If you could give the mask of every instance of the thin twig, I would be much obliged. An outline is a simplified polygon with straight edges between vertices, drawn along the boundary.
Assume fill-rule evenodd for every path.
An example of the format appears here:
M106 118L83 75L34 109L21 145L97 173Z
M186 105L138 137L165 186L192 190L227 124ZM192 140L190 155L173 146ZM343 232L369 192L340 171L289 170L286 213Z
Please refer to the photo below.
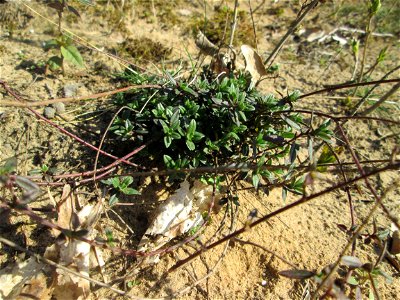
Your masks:
M377 83L371 88L365 96L361 98L357 104L355 105L353 110L351 114L352 115L354 116L365 102L372 93L380 84L381 83ZM385 80L389 76L395 72L400 69L400 64L393 69L386 73L380 80Z
M260 218L247 226L242 227L242 228L207 246L203 247L200 251L193 254L189 257L179 262L170 268L169 271L170 272L178 268L187 263L198 256L204 252L214 248L219 245L243 233L250 228L254 227L276 216L297 206L301 205L319 197L326 194L354 183L358 181L385 171L394 170L400 167L400 163L388 165L382 168L373 170L366 174L353 178L346 182L342 182L312 195L303 197L300 199Z
M353 243L360 235L360 234L365 227L373 216L381 204L385 196L388 194L389 190L396 188L399 184L398 182L394 182L385 192L379 200L375 202L374 206L372 208L369 212L367 216L357 228L357 230L353 232L353 234L351 238L341 252L338 257L338 258L334 264L330 266L330 271L327 275L318 286L316 290L313 295L312 300L315 300L318 296L319 291L324 287L327 282L329 282L339 267L342 257L346 254L350 247Z
M235 0L234 13L233 20L231 26L231 30L229 42L229 49L232 49L233 45L234 35L236 29L237 23L238 8L239 4L239 0Z
M36 111L28 107L28 110L32 112L37 118L42 120L49 124L60 131L61 132L74 139L80 143L84 145L93 150L98 151L102 154L112 158L116 160L120 159L119 158L102 150L98 149L98 148L91 144L90 144L64 128L60 126L59 126L42 115ZM22 101L21 99L16 92L15 92L9 87L5 81L0 80L0 83L8 93L16 99L20 101ZM128 161L124 159L125 160L121 160L126 164L131 165L137 167L137 165Z
M258 42L256 30L254 18L254 13L252 9L251 2L251 0L248 0L248 4L251 18L253 31L255 42L256 50L258 53Z
M289 29L279 42L278 44L273 51L269 56L264 62L264 65L269 66L265 68L267 68L272 64L275 57L281 49L283 45L287 40L289 37L295 30L308 14L313 8L315 8L319 1L320 0L313 0L312 2L308 4L304 7L302 9L300 12L304 11L303 12L293 23Z
M397 79L381 80L366 82L355 83L343 84L334 86L330 86L326 88L305 94L299 96L299 100L313 95L337 90L342 89L355 87L359 86L363 86L379 84L392 83L396 82L400 82L400 78L395 78Z
M371 113L375 110L381 105L390 97L400 88L400 82L399 82L393 86L389 91L380 98L380 100L375 103L370 107L364 111L359 114L364 116L367 115Z
M396 228L400 228L399 221L397 218L393 217L386 207L381 203L379 195L378 195L376 190L374 189L370 183L368 178L364 176L364 180L365 184L372 194L377 202L379 202L382 209L385 213L388 218L398 227ZM349 140L347 136L344 131L343 127L338 123L337 124L338 128L350 152L354 162L355 162L358 169L361 175L365 175L366 173L361 164L359 164L359 160L353 149Z
M86 101L105 97L113 95L122 92L128 91L132 89L149 88L159 88L162 86L156 85L134 85L122 88L111 91L98 93L84 96L74 97L70 97L54 99L45 100L41 101L29 102L21 102L9 100L0 100L0 106L26 107L38 107L61 102L66 103L71 102ZM0 85L6 82L0 79Z

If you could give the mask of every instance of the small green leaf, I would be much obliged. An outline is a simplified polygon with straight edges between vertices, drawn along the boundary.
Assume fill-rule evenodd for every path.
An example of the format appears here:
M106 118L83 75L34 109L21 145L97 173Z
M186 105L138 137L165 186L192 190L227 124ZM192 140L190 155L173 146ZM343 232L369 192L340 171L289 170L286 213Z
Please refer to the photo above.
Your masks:
M172 138L169 136L165 136L164 139L164 143L166 148L169 148L172 142Z
M112 185L112 182L113 178L109 178L105 180L101 180L102 183L108 185Z
M186 144L189 150L193 151L194 149L195 151L195 144L190 140L186 140Z
M175 139L180 139L181 137L181 135L177 132L172 132L171 135L172 138Z
M359 285L359 281L353 276L350 276L347 281L348 284L352 285L357 286Z
M370 0L370 5L369 10L371 15L374 15L380 10L381 6L381 1L379 0Z
M141 195L141 193L135 189L133 188L126 188L122 190L121 191L121 192L127 195Z
M83 59L81 55L76 47L72 45L67 45L65 46L61 46L60 48L62 56L69 62L79 67L84 67Z
M196 92L185 84L183 82L180 86L182 90L183 90L188 93L189 93L195 97L198 97L198 93Z
M62 58L57 56L54 56L48 59L47 64L48 65L51 71L55 71L61 68L63 63L63 59Z
M260 181L260 177L259 174L253 174L252 177L252 181L254 188L256 188L257 190Z
M164 133L168 134L170 132L170 128L169 127L164 120L160 120L160 124L162 125Z
M297 131L301 131L301 129L300 125L295 122L291 119L290 118L283 115L281 115L281 117L288 125L294 129L299 130Z
M291 145L290 152L290 162L293 163L297 157L297 154L300 148L300 145L296 144L298 143L294 143Z
M197 142L201 140L201 139L205 137L205 135L201 133L196 131L193 135L192 140L192 141Z
M17 159L16 157L12 157L8 159L7 159L3 166L4 167L0 167L0 175L2 175L10 173L16 169L17 165Z
M109 201L109 205L112 206L119 202L119 200L116 194L114 194L110 197Z
M44 50L46 50L46 51L53 48L58 48L59 46L59 44L57 40L55 39L51 39L53 40L46 41L43 46Z
M170 121L170 125L172 130L175 130L179 125L180 124L179 115L180 112L178 108L173 114Z
M164 155L163 158L164 162L166 166L166 167L171 169L175 167L175 163L173 159L168 155Z
M111 180L111 182L114 188L116 188L116 189L120 186L120 182L119 177L113 177Z
M295 137L295 134L291 132L281 132L280 135L282 138L286 138L291 139Z
M130 176L127 176L123 177L121 181L121 185L124 187L128 187L129 185L133 183L133 178Z
M193 118L190 122L187 132L187 135L188 139L192 140L193 137L196 130L196 122Z

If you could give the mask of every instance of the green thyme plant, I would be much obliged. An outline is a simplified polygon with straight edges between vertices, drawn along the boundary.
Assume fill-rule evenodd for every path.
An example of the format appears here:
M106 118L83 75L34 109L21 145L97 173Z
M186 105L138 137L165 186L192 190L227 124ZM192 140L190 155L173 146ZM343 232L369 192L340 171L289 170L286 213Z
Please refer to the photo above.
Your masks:
M301 115L292 111L292 106L299 96L297 90L279 100L272 95L265 95L250 86L251 78L243 72L218 80L209 78L206 72L192 80L177 81L169 74L162 78L154 77L128 70L118 76L119 80L125 80L132 84L158 84L160 88L146 88L118 94L115 99L115 105L129 107L116 117L111 129L118 138L139 146L150 141L147 152L143 152L147 160L163 165L169 169L194 168L201 166L240 165L252 164L258 166L247 172L256 188L262 179L271 182L285 175L285 179L290 179L295 172L291 171L285 174L281 169L268 171L265 167L286 158L289 164L294 164L300 145L295 141L302 136L308 135L328 141L333 133L328 129L331 122L327 121L314 130L306 126ZM302 192L302 181L293 178L293 182L286 186L288 191Z
M140 192L135 189L131 187L130 187L133 182L133 178L130 176L127 176L123 177L116 177L106 179L101 182L112 187L113 192L109 200L109 205L111 206L119 202L119 200L118 196L122 194L127 195L140 195Z

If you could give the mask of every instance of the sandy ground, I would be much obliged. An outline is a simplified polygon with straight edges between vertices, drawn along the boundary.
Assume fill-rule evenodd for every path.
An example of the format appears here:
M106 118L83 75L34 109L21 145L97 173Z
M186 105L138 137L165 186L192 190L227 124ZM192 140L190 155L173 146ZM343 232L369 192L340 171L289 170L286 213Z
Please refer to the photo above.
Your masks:
M346 192L337 190L292 209L240 235L240 240L233 240L204 253L189 264L171 273L165 273L169 268L198 249L212 237L223 216L223 210L216 214L200 239L163 256L158 264L134 275L134 259L126 256L116 256L104 250L105 271L110 281L126 277L128 295L143 295L152 299L173 295L182 299L307 299L307 293L314 291L317 284L310 280L295 281L279 276L278 272L292 268L287 262L299 268L317 272L336 261L349 238L337 225L342 224L350 227L350 215ZM124 69L120 63L98 51L79 47L85 60L85 69L76 69L67 65L65 74L46 74L36 65L50 56L42 50L42 42L52 38L55 27L46 20L24 9L32 18L26 25L16 28L11 36L4 22L0 38L0 78L26 98L35 101L65 96L65 86L74 87L74 96L81 96L115 89L119 86L110 75ZM198 53L193 36L187 26L197 14L203 11L200 1L179 1L175 9L177 22L166 22L157 6L155 21L152 12L146 13L133 4L123 20L123 30L111 22L107 14L95 14L92 9L82 14L82 20L67 19L65 27L98 48L136 63L134 56L128 58L117 51L126 39L149 37L172 51L165 63L169 67L177 66L182 59L187 65L187 52L197 58ZM92 170L96 153L88 149L37 118L28 109L0 106L0 161L13 156L18 156L17 174L24 175L46 163L64 174ZM259 85L262 91L285 95L289 91L297 89L304 93L319 89L328 84L342 83L351 77L354 60L348 45L343 46L334 42L326 43L308 42L301 36L297 39L290 39L276 62L280 64L279 74ZM121 220L109 211L99 222L98 229L112 228L121 247L136 247L147 226L154 207L172 191L163 181L141 179L138 183L143 196L134 196L133 205L115 208ZM97 146L115 110L108 96L101 100L67 104L65 114L55 117L54 122ZM374 121L352 121L346 124L346 130L354 148L363 160L390 158L397 139L383 137L393 132L393 128ZM259 52L264 58L270 53L297 12L295 5L279 2L270 6L262 4L255 14ZM299 199L292 195L283 202L280 187L268 193L253 191L248 183L243 182L239 192L240 206L234 224L227 224L219 237L243 226L250 211L256 208L260 217ZM11 215L9 222L0 225L0 234L40 254L55 240L45 227L35 224L26 217ZM379 78L399 60L399 51L397 38L373 38L366 65L370 67L383 45L390 45L385 65L375 71L374 78ZM296 104L296 108L312 109L334 115L342 115L346 108L340 98L318 96L309 98ZM373 205L369 190L362 183L351 188L357 220L365 219ZM346 22L328 19L327 12L311 14L303 28L317 27L327 32ZM379 279L378 289L382 299L397 299L400 292L399 278L395 276L391 285ZM379 193L399 179L398 171L390 171L371 179ZM375 262L379 255L374 247L359 240L356 254L364 262ZM319 191L340 180L340 174L332 173L317 180L310 193ZM394 216L400 216L399 200L400 190L394 189L384 200ZM35 208L49 203L49 193L58 200L62 191L56 187L43 188L43 193ZM17 252L3 246L0 255L1 266L5 267L17 259ZM77 188L77 192L85 202L98 198L93 185ZM93 288L90 297L97 299L114 298L116 294L106 289ZM399 120L398 108L390 106L378 116ZM375 217L378 228L390 228L390 222L381 211ZM142 60L138 64L155 73L160 64ZM396 270L385 261L379 267L393 276ZM51 19L55 20L43 6L32 3L33 7ZM105 143L104 150L120 155L111 143ZM194 287L190 286L211 271L211 275ZM271 9L284 9L281 15L271 14ZM2 91L0 101L12 99ZM97 269L90 275L101 280ZM350 161L349 153L343 153L341 158ZM377 90L378 95L389 88L383 87ZM189 286L187 293L175 294ZM34 108L42 115L44 107ZM106 165L109 160L101 159L99 163ZM370 223L364 232L372 232ZM248 6L243 3L240 8L247 10ZM110 13L118 9L110 6ZM117 287L124 288L119 280ZM342 92L330 96L342 96ZM134 229L132 234L126 227ZM363 295L369 295L366 288Z

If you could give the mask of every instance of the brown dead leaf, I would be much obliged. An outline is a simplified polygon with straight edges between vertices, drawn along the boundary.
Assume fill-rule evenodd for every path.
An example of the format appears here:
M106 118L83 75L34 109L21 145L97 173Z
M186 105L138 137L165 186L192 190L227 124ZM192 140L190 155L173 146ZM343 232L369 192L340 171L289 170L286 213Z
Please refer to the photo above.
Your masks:
M241 51L245 59L246 65L246 66L245 70L249 72L254 82L256 82L263 76L267 75L267 72L265 68L262 60L258 53L251 47L247 45L242 45L241 47Z
M0 299L18 299L27 299L29 296L33 299L50 299L51 290L47 286L46 277L43 273L43 269L46 267L43 263L37 262L35 258L32 257L22 262L18 262L13 265L0 270Z
M400 234L399 230L397 230L393 232L391 239L392 243L391 244L390 250L389 250L391 254L395 255L399 255L400 253Z
M218 51L218 47L215 45L210 41L208 39L200 30L195 41L196 46L200 49L203 54L212 56L216 54Z
M94 227L101 215L103 207L103 200L98 201L95 205L88 204L78 211L76 209L79 204L68 186L65 185L62 199L66 199L58 206L59 218L57 224L68 230L86 230L85 238L93 239L95 235ZM57 246L57 249L48 249L48 255L57 256L58 263L84 275L89 277L90 265L91 267L90 259L91 245L82 241L74 239L68 239L65 243ZM57 267L53 296L56 299L86 299L90 293L90 282L86 280L65 271ZM98 249L97 257L101 251Z
M34 299L47 300L51 299L52 291L52 289L48 288L47 285L47 276L43 273L42 272L38 274L28 282L25 285L20 293L15 299L17 300Z
M57 225L58 225L62 228L67 229L71 229L71 224L74 213L75 201L73 194L71 192L71 188L68 184L63 187L63 192L59 203L58 204L57 208L58 216ZM59 234L59 230L55 230L55 235Z

